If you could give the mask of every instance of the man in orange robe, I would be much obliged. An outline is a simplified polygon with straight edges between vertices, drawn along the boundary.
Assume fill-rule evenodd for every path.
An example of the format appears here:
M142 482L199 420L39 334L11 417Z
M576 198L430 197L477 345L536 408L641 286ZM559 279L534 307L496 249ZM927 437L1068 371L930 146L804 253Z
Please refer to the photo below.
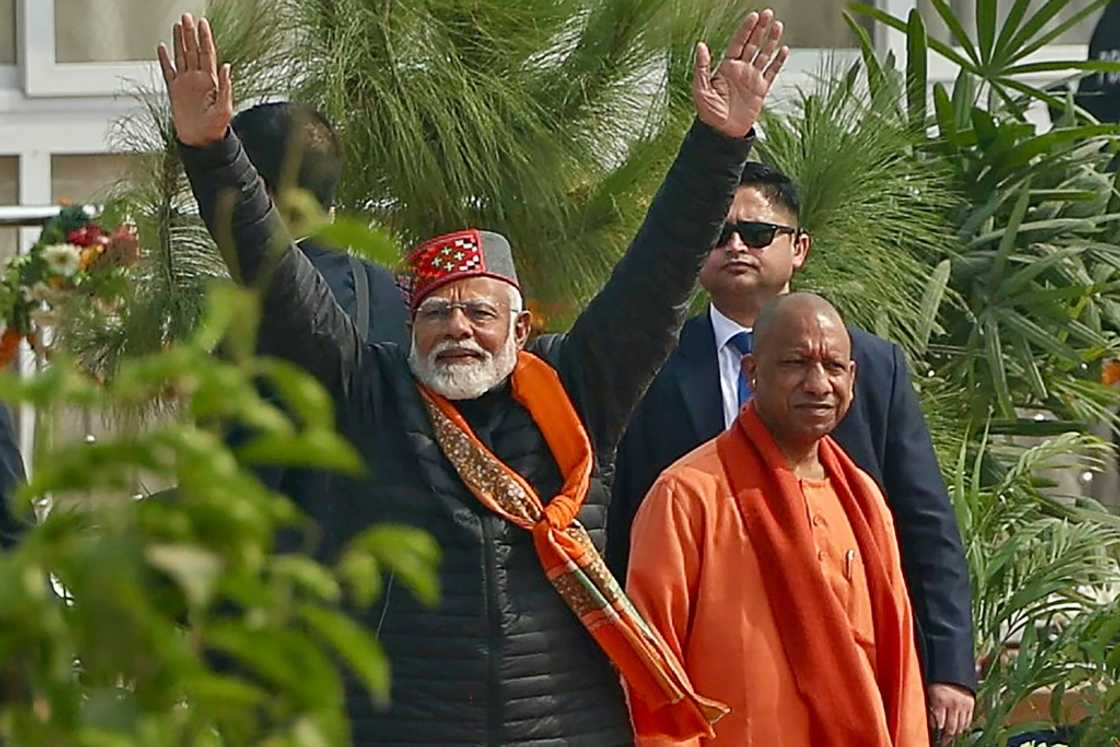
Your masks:
M754 396L729 431L696 449L663 472L645 500L634 523L627 589L636 606L681 657L696 689L732 708L715 727L715 739L667 740L664 716L631 694L631 713L641 745L695 745L737 747L912 747L929 744L924 695L909 606L891 514L878 487L828 436L850 405L855 372L848 333L836 310L818 295L799 293L778 297L762 312L754 328L754 353L743 360Z

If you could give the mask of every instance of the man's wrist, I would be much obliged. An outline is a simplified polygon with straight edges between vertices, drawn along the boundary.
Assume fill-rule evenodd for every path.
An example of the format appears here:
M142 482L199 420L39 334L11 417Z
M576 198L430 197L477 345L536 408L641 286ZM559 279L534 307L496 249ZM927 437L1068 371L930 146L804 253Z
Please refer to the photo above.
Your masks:
M222 138L203 145L193 145L185 142L177 137L177 141L180 152L184 160L200 166L213 166L231 163L236 159L239 141L230 128L227 128Z

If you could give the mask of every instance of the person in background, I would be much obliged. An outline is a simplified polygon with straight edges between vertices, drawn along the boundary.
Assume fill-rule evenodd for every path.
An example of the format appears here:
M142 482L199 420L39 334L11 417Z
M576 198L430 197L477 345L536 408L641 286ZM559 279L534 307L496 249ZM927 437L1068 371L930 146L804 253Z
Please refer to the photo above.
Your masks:
M678 346L652 384L633 417L619 450L608 527L608 562L616 576L624 579L631 546L630 525L641 501L661 471L732 424L752 391L740 362L751 349L752 328L762 307L789 289L794 274L809 258L813 238L800 225L800 198L790 178L775 169L759 163L747 163L717 246L706 258L699 281L712 299L708 310L684 323ZM850 329L852 349L860 371L851 408L832 435L849 456L882 487L893 514L915 617L933 724L948 738L962 733L971 721L976 683L971 616L971 589L960 534L920 406L910 381L904 353L898 346L858 329Z
M325 211L333 210L337 191L344 172L343 147L338 135L323 115L310 105L291 102L275 102L253 106L235 115L230 124L274 200L284 186L291 186L308 192ZM407 308L394 276L388 269L332 248L322 246L311 239L302 239L297 245L324 278L335 299L354 321L361 335L369 342L392 342L406 346L409 340Z
M732 708L717 726L715 739L639 740L640 745L780 746L923 747L929 744L924 694L909 605L891 514L875 481L858 467L829 436L848 410L857 373L848 332L835 309L818 295L795 293L772 299L755 320L753 349L744 365L754 396L727 430L672 465L658 479L635 517L627 590L639 610L680 656L694 685ZM656 711L631 692L630 707L639 734Z
M230 125L274 201L283 189L290 187L306 191L326 212L332 211L344 168L343 146L336 132L321 113L304 103L274 102L254 106L235 115ZM407 309L393 274L383 267L306 238L298 242L298 248L322 276L336 302L354 322L360 336L369 343L390 342L406 346L409 340ZM321 531L338 518L331 513L330 490L340 488L336 477L327 472L294 468L261 468L256 471L265 484L293 499ZM301 545L301 533L285 530L278 539L280 550ZM235 427L228 440L234 446L250 436L243 429Z

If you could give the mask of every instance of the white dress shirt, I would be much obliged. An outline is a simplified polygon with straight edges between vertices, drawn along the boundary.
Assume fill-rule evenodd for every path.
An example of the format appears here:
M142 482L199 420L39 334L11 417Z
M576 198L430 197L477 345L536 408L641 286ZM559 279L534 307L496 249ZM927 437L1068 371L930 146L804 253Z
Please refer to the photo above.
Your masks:
M718 311L714 305L709 305L710 318L714 333L719 374L725 427L729 427L739 414L738 395L738 384L742 361L742 356L729 341L737 334L744 331L754 331L749 327L745 327Z

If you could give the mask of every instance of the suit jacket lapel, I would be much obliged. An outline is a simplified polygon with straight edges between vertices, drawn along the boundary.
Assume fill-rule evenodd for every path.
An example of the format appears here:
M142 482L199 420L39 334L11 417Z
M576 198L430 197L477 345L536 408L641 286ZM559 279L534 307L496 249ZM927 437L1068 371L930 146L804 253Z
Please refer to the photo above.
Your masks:
M682 329L679 346L680 360L676 378L691 422L699 443L709 440L724 431L724 421L721 388L714 333L708 313L703 313L688 320Z

